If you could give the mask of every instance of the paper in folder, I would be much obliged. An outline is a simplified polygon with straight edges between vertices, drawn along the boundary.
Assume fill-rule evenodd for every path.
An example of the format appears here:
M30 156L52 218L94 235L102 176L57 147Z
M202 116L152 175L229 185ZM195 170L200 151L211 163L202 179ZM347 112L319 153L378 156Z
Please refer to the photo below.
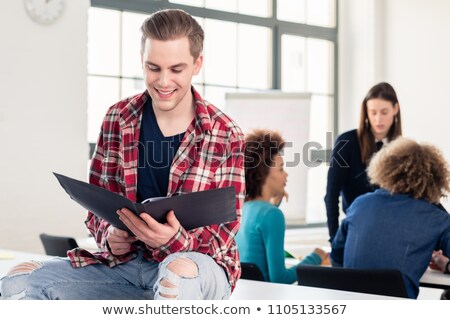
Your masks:
M60 184L73 200L91 212L109 222L114 226L123 230L130 231L121 221L116 211L122 208L128 208L137 215L143 212L150 214L154 219L161 223L166 222L165 216L170 210L174 210L175 215L185 229L189 230L204 226L207 226L236 220L236 208L235 191L234 187L228 187L177 195L170 197L157 198L157 200L140 203L136 203L124 197L97 186L58 174L54 173Z

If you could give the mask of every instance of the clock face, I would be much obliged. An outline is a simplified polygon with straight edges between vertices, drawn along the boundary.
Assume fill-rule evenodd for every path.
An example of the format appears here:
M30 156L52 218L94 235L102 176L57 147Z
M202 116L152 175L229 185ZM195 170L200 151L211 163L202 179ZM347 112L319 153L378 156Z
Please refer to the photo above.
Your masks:
M25 8L29 16L35 21L41 24L50 24L60 17L64 9L65 4L63 0L24 0Z

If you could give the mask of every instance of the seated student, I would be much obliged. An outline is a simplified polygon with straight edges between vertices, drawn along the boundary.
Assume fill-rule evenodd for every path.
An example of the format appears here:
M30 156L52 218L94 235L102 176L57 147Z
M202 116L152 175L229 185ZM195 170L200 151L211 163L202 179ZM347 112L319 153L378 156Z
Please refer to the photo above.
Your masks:
M450 173L446 161L438 149L432 145L420 144L406 138L398 138L379 151L369 163L368 173L371 183L380 185L380 189L357 198L348 209L347 216L343 221L332 243L331 258L333 265L339 264L349 268L397 269L402 272L409 297L416 298L419 291L419 281L429 264L434 250L441 249L444 255L450 256L450 215L438 206L441 197L449 192Z
M275 205L270 202L276 197L278 205L285 194L284 190L287 180L287 174L283 168L283 159L280 154L284 146L284 142L278 133L262 130L256 130L246 136L245 161L246 197L243 208L241 227L236 237L238 248L242 262L255 263L261 271L266 281L289 284L296 281L295 265L287 270L285 266L284 246L285 220L282 211ZM299 263L320 265L327 255L322 249L317 249Z
M444 272L446 274L450 274L450 259L444 255L442 254L442 250L437 251L433 252L432 258L430 262L430 268ZM441 296L441 300L450 300L450 289L447 289L443 291Z

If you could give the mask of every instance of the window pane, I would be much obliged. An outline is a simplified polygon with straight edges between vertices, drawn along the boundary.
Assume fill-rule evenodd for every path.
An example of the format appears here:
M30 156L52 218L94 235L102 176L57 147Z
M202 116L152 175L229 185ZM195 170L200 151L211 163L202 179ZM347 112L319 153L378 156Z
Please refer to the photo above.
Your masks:
M204 69L205 71L204 64L199 73L199 74L193 77L193 83L203 83L204 81ZM194 17L194 18L200 25L204 30L205 28L205 19L200 17ZM205 49L206 48L203 48L203 52ZM204 45L205 47L205 42Z
M307 0L307 15L306 22L307 24L323 26L328 27L335 27L335 0Z
M93 74L118 75L120 71L119 68L119 53L120 44L119 40L120 28L120 13L119 11L94 8L90 8L88 12L88 73Z
M237 12L237 0L205 0L205 8L213 9L218 10L232 12Z
M237 86L237 71L237 51L236 47L237 39L237 23L218 21L219 20L205 19L205 33L209 36L205 38L205 55L204 62L205 82L215 84L233 86Z
M122 79L121 84L121 95L120 99L121 99L141 93L145 91L146 89L144 83L144 81L140 79Z
M272 68L271 67L272 62L271 47L271 30L268 28L255 26L244 24L238 24L238 31L238 86L259 89L269 89L271 85Z
M316 167L309 168L307 175L307 182L306 209L306 224L315 223L319 223L327 221L325 209L325 205L323 200L325 196L326 185L327 179L327 175L329 167L324 163Z
M196 91L205 99L204 90L205 92L204 85L197 83L193 82L193 85Z
M119 80L116 78L89 76L87 80L88 84L88 141L94 143L97 141L98 136L103 118L108 108L119 100Z
M187 5L192 6L203 7L204 1L202 0L169 0L169 2L179 4Z
M238 12L242 14L258 16L263 17L268 17L272 16L272 12L271 8L272 4L272 0L242 0L238 1Z
M305 38L291 35L282 35L282 42L281 40L282 48L282 58L281 65L282 63L281 87L283 91L297 91L301 92L305 91L305 80L306 76L305 63Z
M332 124L333 104L334 100L333 97L322 95L313 94L311 98L310 121L310 137L311 141L317 142L325 147L326 143L326 133L332 131Z
M238 91L234 88L230 88L213 86L205 85L205 93L203 98L218 108L224 111L226 103L225 96L227 92L234 92Z
M287 21L299 23L305 23L305 0L277 0L277 19Z
M141 42L141 35L140 28L143 22L149 15L124 12L122 18L122 75L126 77L142 77L142 72L140 52Z
M310 142L319 143L321 147L315 146L311 146L309 153L312 151L321 150L324 152L327 148L331 148L333 146L327 146L327 133L332 131L332 125L333 105L334 101L333 97L313 94L311 98L310 121ZM325 162L318 166L308 168L307 191L307 211L306 222L311 223L322 222L326 221L326 216L324 212L324 206L323 199L325 195L328 167ZM308 156L308 160L312 160L309 154Z
M333 46L331 41L308 38L307 43L306 67L307 71L307 83L306 90L310 92L319 93L333 93Z

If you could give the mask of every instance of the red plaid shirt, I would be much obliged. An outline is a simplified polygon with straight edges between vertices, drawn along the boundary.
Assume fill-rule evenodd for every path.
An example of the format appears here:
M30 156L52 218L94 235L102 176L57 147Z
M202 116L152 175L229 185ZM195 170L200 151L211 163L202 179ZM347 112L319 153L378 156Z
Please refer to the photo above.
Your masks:
M195 118L189 126L172 163L169 177L168 196L178 193L186 193L230 186L234 186L236 191L236 201L237 221L195 229L188 231L181 227L171 240L163 246L156 248L146 247L144 255L147 260L161 262L167 255L177 252L194 251L210 255L226 272L233 290L241 272L238 251L234 238L240 226L241 212L245 192L244 171L244 137L239 127L217 108L207 102L192 88L196 105ZM149 97L145 91L144 93L125 99L110 107L105 117L91 164L90 183L127 197L132 201L136 201L137 186L138 146L143 106ZM94 237L102 252L92 254L82 249L75 249L67 253L74 268L96 263L103 263L111 267L127 262L137 256L137 247L133 246L129 253L117 257L110 252L106 239L109 223L89 212L85 224Z

